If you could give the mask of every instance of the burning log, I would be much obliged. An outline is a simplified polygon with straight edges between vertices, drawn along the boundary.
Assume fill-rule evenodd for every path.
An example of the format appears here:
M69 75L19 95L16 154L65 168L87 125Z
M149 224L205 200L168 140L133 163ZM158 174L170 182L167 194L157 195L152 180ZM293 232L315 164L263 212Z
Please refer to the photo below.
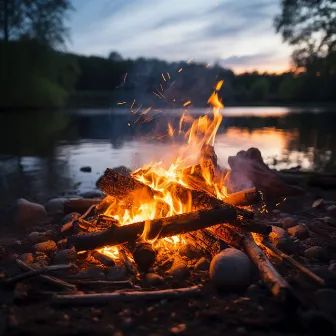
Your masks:
M207 210L201 210L169 217L151 220L149 224L150 231L147 235L148 239L162 238L185 233L206 228L219 223L231 223L237 226L241 226L240 217L242 213L247 215L253 217L253 213L246 211L242 212L243 210L238 211L234 206L226 205L218 208ZM135 223L123 226L113 226L109 229L98 232L68 237L68 243L76 247L76 251L90 250L109 245L109 246L118 245L127 242L134 242L140 237L144 230L146 221Z
M261 193L259 192L257 188L251 188L237 192L228 194L228 196L225 200L226 203L233 205L246 206L253 205L259 203L262 199Z
M115 264L114 260L106 255L101 253L98 251L92 251L91 256L93 257L104 265L110 267L114 266Z
M306 268L291 257L281 251L274 246L272 244L265 240L263 240L262 243L265 247L272 251L276 256L290 264L320 285L325 286L325 280L320 277Z
M138 301L170 299L194 296L199 294L201 290L201 286L194 286L187 288L171 289L156 291L133 292L111 293L88 294L80 295L55 295L52 300L52 303L59 305L85 305L100 304L104 304L112 302L131 302Z
M213 256L219 253L221 248L220 240L214 235L210 234L206 229L202 230L200 230L192 232L189 233L184 235L183 237L187 242L189 244L193 247L195 251L200 254L200 258L202 253L206 255Z
M160 197L164 196L159 192L155 191L146 185L132 177L127 177L116 172L111 169L106 169L105 173L99 183L99 188L107 194L118 199L124 200L134 192L137 191L141 191L142 195L141 196L152 198L156 195ZM193 211L194 210L202 209L212 207L220 207L226 205L226 203L214 197L203 191L193 190L187 188L177 183L169 183L167 189L175 198L180 199L186 205L191 198ZM128 200L130 206L132 206L132 202ZM242 215L244 216L247 214L243 212Z
M149 269L154 263L156 258L156 253L151 244L147 242L142 241L139 243L137 243L135 248L132 254L135 262L138 266L140 271L145 271Z
M69 283L59 279L55 277L41 274L41 275L38 276L38 278L45 282L53 285L67 291L71 291L72 292L77 290L75 285L73 285ZM29 266L22 261L18 259L17 258L16 262L21 269L28 271L34 271L34 269Z

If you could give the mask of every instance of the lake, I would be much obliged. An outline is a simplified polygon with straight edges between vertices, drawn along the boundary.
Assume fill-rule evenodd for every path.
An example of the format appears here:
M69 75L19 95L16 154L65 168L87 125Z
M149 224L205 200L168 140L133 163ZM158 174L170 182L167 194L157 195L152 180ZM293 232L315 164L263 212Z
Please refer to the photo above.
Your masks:
M56 112L34 112L0 114L0 207L19 197L25 197L31 200L42 201L49 197L58 195L67 190L72 190L76 182L80 191L86 191L95 187L95 182L107 167L125 166L133 169L147 163L171 157L185 141L184 137L171 138L167 136L167 124L169 120L174 129L178 128L181 111L159 111L147 114L146 118L152 120L140 120L125 109L106 110L88 109ZM267 163L272 167L280 169L301 165L303 169L322 170L332 170L336 164L336 111L332 110L278 107L228 107L223 110L224 118L216 136L215 147L221 165L227 166L227 157L250 147L258 147ZM194 117L205 113L206 109L189 109L188 113ZM79 170L84 166L91 166L92 172L88 174Z

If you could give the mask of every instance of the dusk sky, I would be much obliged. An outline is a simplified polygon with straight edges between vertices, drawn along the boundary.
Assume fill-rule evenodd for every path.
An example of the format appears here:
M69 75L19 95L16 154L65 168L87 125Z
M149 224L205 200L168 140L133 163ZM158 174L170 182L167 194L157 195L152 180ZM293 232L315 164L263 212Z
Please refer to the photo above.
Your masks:
M281 36L275 33L273 26L273 18L280 10L280 0L94 0L72 0L77 12L72 13L70 24L71 30L71 42L67 48L71 51L87 55L95 55L106 56L112 51L118 51L124 58L153 57L169 61L183 61L193 57L194 61L204 62L212 64L217 62L226 67L238 72L255 70L277 72L288 69L291 51L289 47L282 43Z

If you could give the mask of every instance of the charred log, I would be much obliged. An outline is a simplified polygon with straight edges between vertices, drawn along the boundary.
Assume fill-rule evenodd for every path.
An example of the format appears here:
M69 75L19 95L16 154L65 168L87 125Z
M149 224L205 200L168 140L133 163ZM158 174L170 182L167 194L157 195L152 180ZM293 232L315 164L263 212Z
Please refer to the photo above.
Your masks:
M242 225L240 221L241 211L230 205L226 205L218 208L207 210L201 210L165 218L155 219L150 221L150 231L147 236L149 239L166 237L206 228L219 223L231 223L238 226ZM108 245L112 246L128 242L132 242L138 239L144 231L145 221L123 226L113 226L109 229L98 232L70 237L68 237L68 243L74 245L77 251L94 249ZM243 211L249 216L253 217L253 213Z

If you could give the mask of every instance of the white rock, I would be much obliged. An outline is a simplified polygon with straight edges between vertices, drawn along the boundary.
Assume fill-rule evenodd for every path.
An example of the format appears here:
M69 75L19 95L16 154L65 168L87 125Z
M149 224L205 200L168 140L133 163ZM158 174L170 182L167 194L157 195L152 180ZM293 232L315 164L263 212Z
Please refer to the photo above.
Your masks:
M248 257L242 252L234 248L228 248L216 255L212 260L210 266L210 278L218 288L222 288L226 290L235 289L241 289L249 286L250 281L251 273L251 263Z
M67 198L55 198L48 201L44 204L44 206L46 210L49 215L55 215L64 214L64 206L67 201L68 201Z
M42 205L35 203L30 202L24 199L19 199L15 206L14 221L15 225L23 227L29 227L33 225L37 224L47 218L47 214L46 209Z
M28 236L28 241L33 245L34 245L41 242L48 240L49 237L44 233L36 232L31 232Z
M304 239L308 237L309 236L309 232L307 228L305 226L298 224L300 225L297 225L288 229L287 232L288 232L290 236L295 237L299 239Z
M323 199L318 199L314 201L312 205L312 207L316 209L320 209L323 208L325 203Z

